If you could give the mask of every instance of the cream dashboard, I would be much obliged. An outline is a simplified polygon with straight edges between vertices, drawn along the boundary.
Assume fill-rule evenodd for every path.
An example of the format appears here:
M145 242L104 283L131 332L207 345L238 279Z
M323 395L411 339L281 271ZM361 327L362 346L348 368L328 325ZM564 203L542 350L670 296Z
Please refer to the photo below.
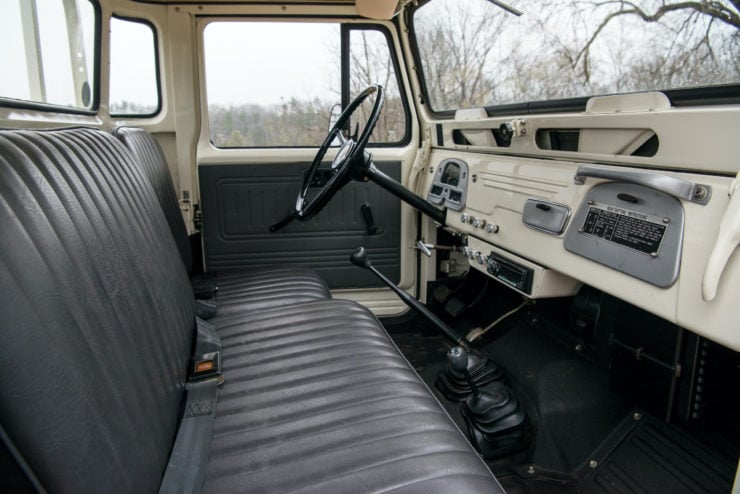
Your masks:
M719 225L729 206L730 177L625 167L445 150L435 150L431 157L432 168L427 178L426 189L430 201L448 206L447 226L468 237L466 252L471 266L530 298L574 295L583 283L592 286L733 349L740 350L740 324L735 306L740 285L740 254L727 255L718 276L709 269L717 250ZM707 297L707 282L716 284L715 298Z

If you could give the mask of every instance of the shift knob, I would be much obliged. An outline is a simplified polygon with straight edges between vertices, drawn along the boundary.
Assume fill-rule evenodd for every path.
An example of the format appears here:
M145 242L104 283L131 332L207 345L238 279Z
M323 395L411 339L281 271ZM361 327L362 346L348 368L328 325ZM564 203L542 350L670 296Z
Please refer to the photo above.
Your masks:
M464 374L467 372L468 360L468 354L463 348L459 346L455 346L447 352L447 358L451 368L459 372Z
M357 248L351 256L350 261L355 265L362 268L369 269L372 265L368 257L367 252L365 248L361 246Z
M455 346L447 352L447 356L450 367L454 370L464 375L465 378L469 385L474 396L478 397L480 393L478 388L468 370L468 354L466 350L459 346Z

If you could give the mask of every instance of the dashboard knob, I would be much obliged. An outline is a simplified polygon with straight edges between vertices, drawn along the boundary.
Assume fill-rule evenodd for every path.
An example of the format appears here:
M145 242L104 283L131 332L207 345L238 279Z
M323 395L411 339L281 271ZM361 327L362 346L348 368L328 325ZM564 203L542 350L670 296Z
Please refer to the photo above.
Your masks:
M500 264L494 259L490 257L489 258L487 264L487 268L489 273L494 274L498 274L498 273L500 269Z
M481 253L475 251L471 249L471 250L468 251L468 258L471 260L473 260L476 256L477 255Z
M476 261L481 265L486 264L487 259L486 258L481 252L478 252L475 257Z
M489 223L485 225L485 232L488 233L498 233L499 229L498 225L491 223Z
M460 215L460 221L463 223L468 223L470 219L470 217L468 214L464 213Z
M487 223L485 219L474 217L473 220L472 225L476 228L483 228L487 225L485 224Z

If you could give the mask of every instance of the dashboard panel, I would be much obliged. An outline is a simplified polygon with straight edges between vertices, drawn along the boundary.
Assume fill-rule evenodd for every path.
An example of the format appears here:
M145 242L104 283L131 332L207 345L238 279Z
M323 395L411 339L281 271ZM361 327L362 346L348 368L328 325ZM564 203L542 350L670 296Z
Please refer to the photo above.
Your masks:
M438 165L454 159L465 163L468 169L467 198L458 211L447 210L447 226L468 237L468 256L471 266L531 298L574 294L583 282L733 349L740 350L740 327L734 307L740 285L740 256L735 252L727 263L720 279L717 297L709 302L703 299L701 290L706 264L716 240L720 221L728 205L730 177L652 170L657 177L701 184L714 193L706 201L698 202L627 181L590 177L578 180L580 163L572 162L434 149L430 161L436 169L427 178L426 191L430 190L439 171ZM632 169L610 165L589 165L605 173L623 173Z

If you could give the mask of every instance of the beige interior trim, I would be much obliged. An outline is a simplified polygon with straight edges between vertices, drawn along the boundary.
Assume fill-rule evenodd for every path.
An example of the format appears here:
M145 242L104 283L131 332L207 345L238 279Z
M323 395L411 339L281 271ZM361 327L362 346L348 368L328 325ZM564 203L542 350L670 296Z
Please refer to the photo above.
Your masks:
M358 13L364 17L372 19L383 20L387 20L392 18L395 12L398 2L397 0L356 0L356 8Z

